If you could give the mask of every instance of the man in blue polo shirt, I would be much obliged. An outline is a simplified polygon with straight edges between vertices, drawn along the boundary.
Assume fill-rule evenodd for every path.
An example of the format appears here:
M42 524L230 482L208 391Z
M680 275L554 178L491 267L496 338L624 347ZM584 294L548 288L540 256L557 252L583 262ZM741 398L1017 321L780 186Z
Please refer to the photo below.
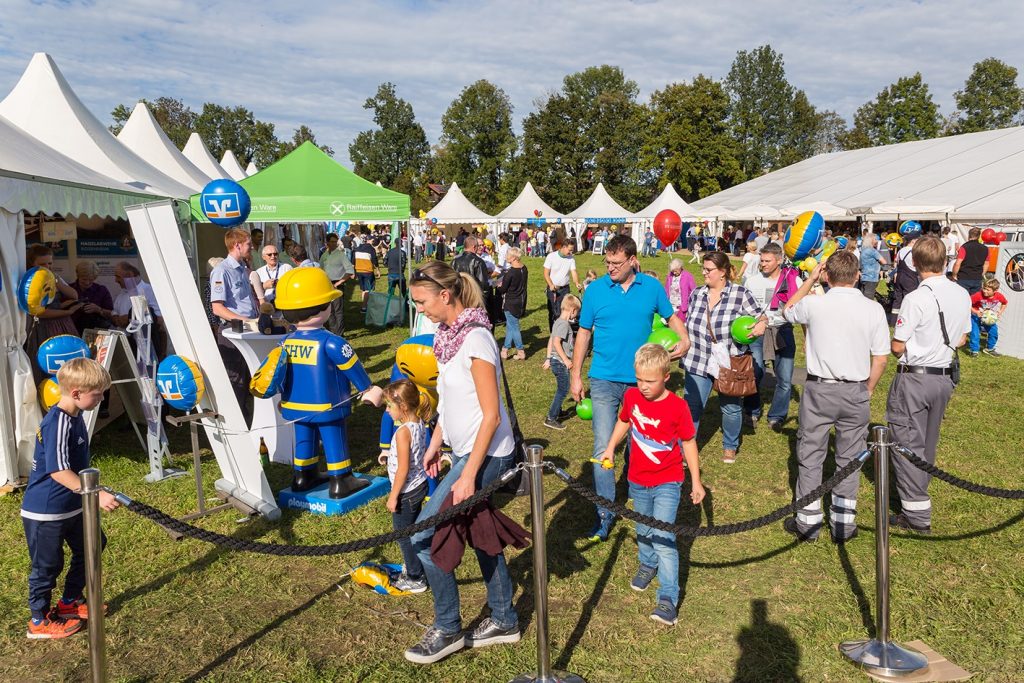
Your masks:
M593 357L589 372L591 400L593 405L592 425L594 436L593 458L599 459L610 439L626 389L636 385L633 356L649 337L654 316L658 315L666 319L670 327L681 339L670 351L672 358L679 358L689 349L690 343L682 320L677 317L662 284L656 279L639 272L636 242L627 235L616 235L606 245L604 254L608 274L591 283L584 296L574 350L570 390L577 402L583 399L582 366L593 336ZM600 496L615 500L615 472L595 463L594 470L595 490ZM611 510L599 507L597 525L591 535L592 539L607 540L613 521Z

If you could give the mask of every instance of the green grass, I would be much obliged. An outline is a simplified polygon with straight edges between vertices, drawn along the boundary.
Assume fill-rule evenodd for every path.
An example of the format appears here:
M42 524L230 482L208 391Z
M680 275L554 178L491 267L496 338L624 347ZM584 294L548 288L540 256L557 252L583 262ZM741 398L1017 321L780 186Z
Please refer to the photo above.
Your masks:
M103 519L110 540L104 558L108 660L111 680L131 681L501 681L536 666L531 552L508 553L519 612L527 631L521 644L462 653L425 669L404 662L402 650L416 641L432 616L430 595L384 598L341 578L350 567L366 559L401 560L396 546L335 558L282 558L230 552L190 540L175 542L153 524L124 510ZM597 545L578 540L592 525L592 508L547 476L550 625L553 663L595 681L867 681L836 652L838 642L867 636L874 614L873 490L866 476L861 480L859 538L842 548L826 540L796 547L778 525L739 535L705 539L681 548L683 598L678 626L669 630L648 619L654 597L627 587L638 561L631 523L618 523L609 542ZM1024 668L1024 528L1022 503L979 497L934 481L934 537L892 536L892 627L895 640L920 639L985 681L1018 681ZM964 358L963 380L949 407L939 448L939 464L967 478L996 486L1021 489L1020 382L1024 365L1010 358ZM0 498L0 614L0 680L82 680L89 674L85 635L58 642L25 640L27 555L19 517L20 493ZM723 465L714 398L704 423L703 472L716 524L746 520L790 502L796 425L792 419L780 435L763 426L754 434L745 433L737 464ZM506 365L526 436L546 446L546 456L589 480L590 425L574 419L562 433L541 426L555 381L541 366L545 326L540 259L530 259L530 312L522 324L530 358ZM284 511L281 522L239 521L237 512L221 513L200 521L202 526L242 538L301 544L338 542L390 530L390 518L381 500L338 519ZM176 516L196 509L192 478L144 484L148 466L129 426L121 420L96 436L93 451L104 482ZM401 330L357 330L349 336L375 381L386 381ZM384 474L375 461L379 412L359 407L350 423L351 446L359 469ZM469 557L458 571L465 625L473 624L486 608L477 564ZM170 432L176 464L189 467L187 430ZM873 400L873 419L881 421L892 364ZM515 499L504 509L528 527L529 501ZM289 483L289 468L273 464L267 473L275 490ZM208 449L202 465L209 496L218 470ZM683 507L679 521L707 523L701 512ZM668 258L645 259L644 268L664 273ZM601 268L598 256L582 255L578 266ZM765 618L752 616L763 600Z

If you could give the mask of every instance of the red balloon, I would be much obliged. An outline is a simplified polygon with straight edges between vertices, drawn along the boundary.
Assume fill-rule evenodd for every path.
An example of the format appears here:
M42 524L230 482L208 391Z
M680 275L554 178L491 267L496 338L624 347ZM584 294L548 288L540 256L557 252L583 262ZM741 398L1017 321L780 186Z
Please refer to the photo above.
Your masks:
M981 235L983 243L991 243L995 242L996 238L996 231L991 228L987 228L983 230Z
M996 234L996 241L999 245L1000 244L1005 241L1008 237L1005 232L1001 231L997 233Z
M679 214L673 210L666 209L659 212L654 219L654 232L659 241L666 246L670 246L677 240L681 233L682 224Z

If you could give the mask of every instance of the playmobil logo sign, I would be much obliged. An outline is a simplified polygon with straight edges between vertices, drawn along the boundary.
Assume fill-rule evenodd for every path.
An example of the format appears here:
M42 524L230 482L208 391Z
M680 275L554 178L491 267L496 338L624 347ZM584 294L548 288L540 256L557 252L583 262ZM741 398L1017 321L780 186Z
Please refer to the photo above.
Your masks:
M204 212L206 216L212 219L224 219L237 218L241 216L241 211L238 193L222 193L213 195L202 195L202 199L204 203Z
M287 507L294 509L299 509L326 514L327 512L327 504L323 502L310 501L293 498L289 498L287 502Z

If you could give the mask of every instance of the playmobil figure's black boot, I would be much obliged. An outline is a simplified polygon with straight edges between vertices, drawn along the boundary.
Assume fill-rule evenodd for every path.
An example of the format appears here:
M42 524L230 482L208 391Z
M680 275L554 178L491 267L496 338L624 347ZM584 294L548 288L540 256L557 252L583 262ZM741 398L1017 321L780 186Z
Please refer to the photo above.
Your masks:
M329 477L329 497L333 499L337 499L346 497L370 485L371 481L356 477L350 473L343 475Z
M293 492L303 492L314 488L321 484L324 480L316 469L310 469L308 470L297 470L294 472L293 481L291 488Z

